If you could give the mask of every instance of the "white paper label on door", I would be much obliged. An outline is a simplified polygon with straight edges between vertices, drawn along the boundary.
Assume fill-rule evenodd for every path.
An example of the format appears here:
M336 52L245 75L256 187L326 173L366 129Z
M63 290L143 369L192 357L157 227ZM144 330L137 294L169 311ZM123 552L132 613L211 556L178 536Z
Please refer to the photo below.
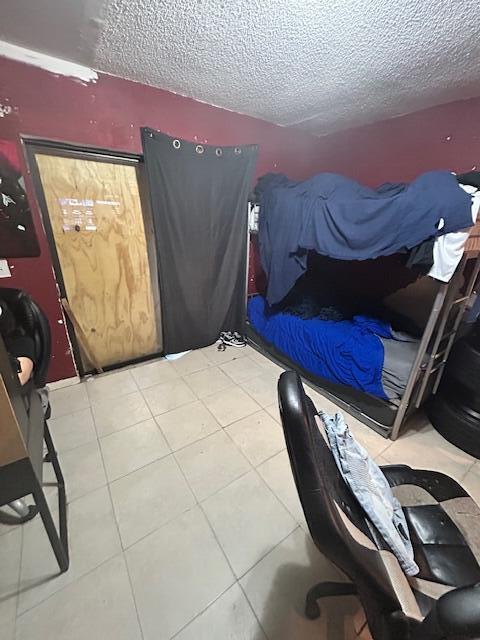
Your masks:
M10 268L6 259L0 259L0 278L4 278L11 277L11 273Z

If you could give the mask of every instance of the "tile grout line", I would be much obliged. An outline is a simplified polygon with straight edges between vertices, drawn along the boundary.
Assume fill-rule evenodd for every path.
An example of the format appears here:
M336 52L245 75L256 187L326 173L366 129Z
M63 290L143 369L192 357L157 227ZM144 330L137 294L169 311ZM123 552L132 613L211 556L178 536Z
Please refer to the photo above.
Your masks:
M300 523L298 523L296 519L291 513L288 508L284 505L282 501L272 489L264 479L260 473L258 471L256 467L254 470L256 474L263 484L267 489L275 498L279 503L291 517L296 524L301 527Z
M127 569L130 585L134 600L137 617L142 635L143 638L143 631L141 626L137 607L127 561L126 558L126 551L133 546L145 538L154 533L183 514L198 506L206 519L214 537L222 552L226 559L228 566L230 566L232 573L235 578L235 582L226 589L218 596L198 614L193 617L189 622L172 636L172 638L176 637L181 631L210 607L237 582L240 587L261 628L267 637L268 637L259 620L247 595L244 591L240 581L267 556L286 539L291 535L299 528L303 531L304 530L302 526L296 519L274 490L267 483L259 472L259 467L278 455L286 449L283 449L273 454L255 466L253 465L233 439L227 429L231 426L253 415L262 411L269 415L269 413L263 405L259 405L259 409L250 414L231 423L225 426L219 425L219 429L214 432L196 440L174 451L171 448L166 437L161 428L156 421L156 417L169 413L169 411L157 416L152 416L157 427L167 443L170 449L170 451L161 457L149 463L111 481L107 480L106 484L108 487L111 505L120 541L121 543L121 538L115 511L113 507L113 502L110 490L110 484L137 471L168 457L168 455L172 455L193 496L195 501L195 505L186 509L182 513L177 515L150 532L134 543L125 549L122 548L121 552ZM297 526L279 542L275 545L258 560L256 561L254 565L238 578L236 578L232 568L224 551L222 546L219 541L204 509L203 504L212 497L235 482L239 480L252 471L256 471L257 475L279 502L292 517L292 519L296 522ZM227 431L227 435L234 444L236 449L247 461L250 467L250 470L243 473L213 493L199 501L196 496L176 457L176 453L177 453L219 432L220 430ZM97 432L97 440L102 458L106 478L106 471L103 453L100 443L101 440L115 433L119 433L127 428L131 428L147 420L143 420L139 422L117 431L115 431L100 438ZM190 386L184 377L177 378L183 380L193 393L212 416L216 423L219 424L218 421L205 404L204 399L210 397L200 398ZM232 385L237 388L241 389L257 404L259 404L251 394L247 390L243 388L242 383L233 381ZM374 457L382 456L393 446L394 442L386 439L386 446ZM462 481L475 466L476 462L474 459L467 467L462 477ZM93 569L75 580L74 582L82 578L112 559L113 558L109 558ZM222 370L220 365L212 363L209 368L213 368L214 367ZM207 368L186 375L192 375L195 373L205 372L209 369ZM63 588L47 597L46 600L57 593L59 593L64 587ZM22 540L21 557L23 554L23 530L22 533ZM255 379L263 374L263 372L256 376L252 376L251 380ZM141 394L143 399L145 400L142 389L137 389ZM179 406L186 406L197 401L193 401ZM21 614L22 615L27 611L38 606L39 603ZM18 594L17 597L17 603L16 610L18 613ZM20 563L19 574L19 581L20 579L21 565ZM73 448L66 451L69 451L73 450L79 447L75 447ZM84 496L88 495L92 491L88 491ZM271 416L273 420L277 423L279 422ZM94 420L94 426L96 432L96 424ZM215 392L209 395L214 395L219 392ZM78 496L74 501L83 496ZM90 403L90 411L92 411L92 407ZM247 354L242 357L249 357ZM148 407L151 414L152 414L150 407ZM93 491L98 490L98 488L91 490ZM227 373L223 372L228 377L229 377ZM15 618L19 617L17 614ZM250 359L254 360L251 356ZM145 389L151 388L150 386Z
M185 624L168 639L173 640L192 623L204 613L212 606L238 582L236 581L230 585L225 589L217 596L205 607Z
M247 389L244 388L243 385L252 380L256 380L256 379L261 377L267 375L267 374L273 378L276 378L276 384L278 384L278 380L281 374L279 374L278 379L276 373L268 371L268 368L259 373L259 374L248 379L238 383L238 384L245 392L248 395L258 404L260 404ZM262 409L266 410L266 407L270 407L273 404L275 404L275 401L264 406L262 405ZM277 399L278 404L278 391L275 395Z
M276 492L271 488L258 471L258 467L285 450L283 449L255 467L248 459L233 441L234 445L240 454L244 457L250 468L241 474L207 496L199 500L193 491L177 459L175 454L187 448L191 445L187 445L181 449L174 451L171 450L163 456L144 465L118 478L111 480L107 477L104 485L95 488L75 498L67 503L70 505L96 491L103 488L108 487L111 498L110 485L152 465L171 456L175 459L175 461L186 481L188 486L192 493L195 500L195 504L199 506L211 498L237 481L249 474L255 472L270 491L290 515L297 524L301 526L289 509L283 502ZM194 507L188 507L179 514L170 518L154 529L150 531L134 542L125 547L122 546L122 550L126 551L139 542L148 536L154 533L180 515L192 509ZM194 445L222 431L220 429L192 443ZM116 513L114 508L113 511L116 521ZM225 434L231 439L231 435Z
M45 597L43 597L37 602L29 606L18 614L18 605L17 607L17 614L16 618L20 618L25 614L40 606L51 598L90 574L118 556L123 555L122 547L118 553L114 554L103 560L96 566L81 574L76 577L70 582L68 582ZM56 573L50 576L49 580L54 580L64 574ZM39 585L37 584L32 587L27 588L29 589L19 591L18 595L24 591L28 591ZM92 490L89 494L95 491L106 488L106 485ZM58 509L52 512L52 517L58 515ZM115 520L115 515L112 508L112 512ZM56 525L58 529L58 522L55 522ZM22 550L22 557L23 555L23 548ZM18 599L18 603L19 605L19 597Z
M69 448L60 450L56 446L57 454L59 455L70 452L97 440L98 442L99 438L93 416L91 411L91 407L88 407L92 420L92 424L94 428L95 433L95 437L87 441ZM51 433L52 431L52 440L55 436L51 423L51 419L47 420ZM66 414L55 419L54 420L61 418L67 418L79 412L74 412L70 414ZM86 408L81 410L82 411L86 411Z
M133 391L129 391L126 393L120 394L122 398L133 394L140 390L131 372L128 368L123 369L125 370L111 372L107 372L107 376L99 375L94 376L84 379L80 384L85 384L85 388L90 405L91 406L97 402L90 396L89 389L88 385L94 385L96 380L103 379L108 379L110 373L112 373L113 375L123 373L128 373L128 377L132 380L134 387L135 387ZM118 394L114 394L113 396L102 397L101 401L106 400L111 400L118 399Z
M223 430L223 429L216 419L212 416L218 426L218 429L193 441L181 446L177 449L173 449L170 444L168 439L158 423L156 423L158 428L165 439L167 443L171 450L171 453L179 452L187 448L192 445L202 441L215 434ZM165 415L164 413L159 415ZM209 410L206 407L204 408ZM186 406L188 405L183 405Z
M194 504L184 509L184 510L168 519L130 544L124 547L122 539L120 535L120 540L123 553L126 552L138 543L142 541L149 536L152 535L184 514L190 511L199 505L198 501L183 473L174 455L173 450L171 452L162 458L162 460L171 455L181 474L184 478L194 500ZM159 461L157 459L141 468L143 469ZM114 515L116 521L116 513L113 504L113 499L112 504ZM122 476L123 478L128 476Z
M265 459L260 462L260 463L254 468L258 470L258 468L274 458L283 452L286 451L286 444L283 448L271 455L270 455ZM280 427L281 429L281 425L279 425Z
M237 580L237 583L249 606L255 618L256 619L260 629L263 633L266 639L270 640L270 638L261 622L261 621L250 600L240 581L241 580Z
M197 504L202 510L209 524L213 534L224 554L236 580L239 581L254 567L298 528L301 528L301 526L283 505L283 504L269 486L264 481L254 467L252 470L247 472L210 496ZM269 491L292 518L295 526L292 530L270 549L264 554L246 571L238 577L233 569L219 540L208 517L203 508L203 504L210 498L240 479L252 472L253 470Z
M257 471L258 474L266 485L279 501L285 509L299 526L303 528L303 523L307 524L307 528L308 527L308 523L306 523L306 518L305 517L303 522L299 522L297 519L296 515L293 514L290 509L277 494L273 489L273 488L269 486L265 479L261 476L261 474ZM301 507L300 499L298 498L299 502ZM302 508L302 513L303 511L303 506ZM280 454L275 454L278 455ZM298 493L297 496L298 497Z
M189 487L194 494L198 505L202 504L206 501L241 478L245 476L255 470L255 469L250 462L243 453L238 447L234 441L233 444L242 457L245 459L250 468L246 471L241 473L240 475L233 479L223 486L208 495L200 500L196 496L186 476L181 467L180 463L177 459L175 454L183 450L178 450L173 453L175 460L181 471ZM217 430L217 431L207 436L201 440L197 441L191 444L195 444L223 431L224 430ZM184 449L192 445L188 445L182 449ZM229 434L224 434L228 436L229 438Z
M210 414L217 423L222 430L252 415L261 411L265 411L269 415L265 407L264 407L256 401L250 393L240 385L244 383L235 383L234 381L226 388L212 393L205 396L200 397L195 391L188 383L185 379L185 377L180 377L179 380L182 380L188 387L191 392L195 395L196 399L194 400L183 403L178 406L158 414L154 414L149 405L143 394L143 390L141 389L139 390L149 409L155 422L157 417L164 416L172 411L192 404L196 402L201 402L204 407ZM205 400L214 396L215 395L231 390L233 388L242 390L247 394L252 401L254 401L258 408L252 412L224 426L220 424L220 423L216 417L205 403ZM129 427L125 427L121 429L111 433L116 433L123 430ZM177 450L190 446L187 444ZM101 436L101 438L106 437L112 434L106 434L105 436ZM195 441L193 442L203 439L203 437ZM193 372L198 374L200 372ZM277 422L273 417L272 419ZM129 426L135 426L134 424Z
M196 616L187 622L175 635L177 635L195 619L205 611L238 581L236 577L235 573L225 552L222 545L220 543L207 515L204 510L201 503L197 499L188 479L182 469L175 457L178 467L196 501L196 505L200 510L204 517L211 532L213 537L217 544L231 572L233 578L233 582L221 594Z
M49 600L69 587L73 585L79 581L83 579L115 558L119 557L124 555L122 549L117 553L104 560L95 567L82 574L77 577L71 582L67 583L57 590L51 593L47 596L35 604L27 608L18 615L17 618L21 618L22 617L29 612L35 609ZM55 574L55 578L63 574Z
M72 502L91 493L92 492L104 487L107 486L109 494L110 502L112 510L112 514L114 518L117 531L119 536L119 540L121 545L121 551L117 554L107 559L89 571L82 575L77 578L72 582L68 584L51 594L46 598L35 605L27 609L20 614L22 616L30 610L35 608L58 593L71 584L73 584L82 578L88 575L102 566L107 562L111 560L118 555L122 555L127 569L132 596L134 601L137 618L139 626L143 638L143 630L141 625L137 607L135 597L128 566L128 563L125 556L128 549L135 544L141 540L138 540L127 548L123 549L123 547L117 520L110 489L110 484L114 481L109 481L107 476L106 471L103 453L102 449L100 445L100 441L102 438L98 436L97 426L92 414L94 428L97 435L96 439L93 439L89 442L93 442L97 441L97 445L100 451L103 466L106 479L106 485L102 485L102 487L95 488L94 490L87 492L81 496L79 496L74 500ZM226 559L228 566L231 568L231 566L226 556L222 546L218 540L214 531L201 505L198 501L186 477L177 460L175 455L175 451L170 448L170 452L158 459L148 464L152 464L155 462L168 456L168 455L172 455L175 461L191 492L196 504L201 510L206 520L219 547ZM228 432L227 434L228 436L233 443L236 449L240 454L247 462L250 468L249 470L226 485L213 494L207 497L202 501L204 501L217 493L231 484L248 473L256 470L252 464L239 448L237 444L233 440ZM239 583L235 576L233 569L231 569L234 582L224 591L215 599L218 599L224 593L234 585L232 584ZM145 536L140 539L143 539L153 533L173 520L181 514L179 514L168 521L164 523L159 527ZM89 401L89 406L79 410L80 412L88 407L93 415L92 408L92 402L90 397L87 392L87 396ZM159 425L155 422L155 423L160 432L165 439L168 445L168 441ZM146 421L144 420L124 428L132 427L140 423ZM112 432L112 434L107 434L102 437L108 437L108 436L123 430L121 430ZM83 445L78 445L78 447L74 447L63 452L71 451ZM219 431L224 429L220 424L218 429L215 433L219 432ZM19 571L19 579L20 581L21 564L20 562ZM182 512L183 513L190 510L195 507L191 507ZM217 424L219 424L215 417L212 413L212 416ZM22 532L22 553L23 551L23 530ZM188 447L190 445L186 445L178 450L179 451L184 448ZM138 389L144 399L145 400L141 389ZM17 595L17 613L18 611L18 593ZM240 383L233 383L238 387L240 386ZM258 619L254 611L253 612L258 622ZM209 413L211 413L207 406L206 408ZM214 434L210 434L204 437L208 437ZM145 465L140 468L144 468L149 465ZM213 602L208 605L207 609L213 603ZM275 545L268 553L275 548ZM131 474L125 474L123 477ZM250 603L247 598L250 607L251 607ZM199 398L200 402L203 400ZM264 409L263 406L259 408ZM17 614L15 618L19 617ZM283 540L278 543L279 545ZM178 632L174 635L176 635L180 632ZM68 413L64 415L69 415ZM158 415L163 415L162 413ZM63 417L62 415L58 417ZM230 426L229 424L225 426ZM189 444L194 444L193 442ZM271 491L269 487L267 488ZM249 395L247 391L247 395ZM238 419L240 420L244 418ZM201 438L201 440L205 438ZM198 440L194 442L198 442ZM133 471L129 473L133 473ZM189 625L191 621L188 623ZM154 416L151 417L155 418Z
M174 456L176 464L188 487L195 499L196 505L201 511L208 524L214 538L222 552L235 580L236 580L236 575L227 557L222 545L220 543L207 515L202 507L202 503L198 501L191 485L181 466ZM204 499L203 502L211 497L210 495L209 497ZM242 474L245 475L251 471Z
M257 566L261 562L278 547L290 536L299 529L304 533L305 533L302 527L298 523L295 528L283 538L273 547L258 560L245 572L236 579L246 599L256 618L258 623L266 638L270 638L269 637L256 612L252 602L250 600L247 593L244 589L242 583L241 585L241 580Z
M285 451L286 447L276 452L255 466L243 452L227 430L227 428L236 423L221 427L216 431L192 442L178 449L171 451L186 481L196 500L198 505L200 505L218 493L249 473L255 472L269 491L274 495L277 500L291 516L296 523L300 526L295 517L272 488L271 488L258 471L258 467L262 465L274 457ZM200 500L197 498L176 457L176 454L195 444L196 444L220 432L219 431L225 432L227 436L240 454L246 461L251 468L230 481L226 484ZM241 418L235 422L239 422L245 418ZM162 433L164 435L160 427L158 427ZM164 436L167 441L168 444L168 439Z
M207 372L211 369L216 369L222 373L226 377L229 385L225 388L226 389L231 386L231 379L221 368L220 364L211 364L211 366L206 369L204 369L182 376L181 378L198 399L202 401L203 397L208 397L224 390L224 389L218 389L218 390L208 394L206 396L200 397L187 379L188 378L194 375Z
M230 374L222 369L221 366L219 367L223 372L223 373L229 377L233 384L239 387L244 384L259 377L263 374L265 373L265 371L261 371L257 374L252 376L247 377L245 380L238 381L234 380ZM246 357L242 359L244 359L248 357L247 355Z
M111 432L107 433L103 435L98 435L98 431L97 433L97 437L98 441L113 435L117 433L121 433L127 429L134 427L140 424L149 420L154 420L154 416L152 414L150 409L148 407L148 409L150 413L150 417L139 421Z
M120 476L116 478L109 479L107 475L107 485L113 484L127 477L132 475L137 472L145 469L151 466L173 454L171 450L164 455L160 457L150 461L147 463ZM103 458L103 453L102 456Z
M190 375L204 372L212 368L219 368L214 363L203 369L184 375L178 374L178 377L168 381L157 383L148 387L143 388L139 390L153 417L154 418L164 415L182 407L192 404L199 401L202 402L203 398L199 396L189 383L186 378ZM155 414L152 410L143 392L155 386L162 384L166 384L176 381L182 381L194 395L196 399L188 401L161 413ZM221 391L215 392L204 397L209 397Z
M228 427L239 422L244 419L249 417L263 409L255 402L259 408L260 409L256 409L250 413L229 423L225 425L221 425L219 421L213 416L223 430L224 430ZM201 400L202 403L209 412L212 413L203 400ZM240 388L242 388L238 384L231 388ZM208 397L204 399L206 399L214 396L206 396ZM226 390L232 389L230 388Z
M186 402L182 403L175 407L166 411L159 413L154 414L153 411L151 411L150 407L149 409L152 414L154 421L158 417L164 416L171 412L193 404L199 401L198 399L193 399L195 400L190 400ZM148 402L147 405L148 407Z
M201 503L197 499L188 479L182 469L175 457L179 469L195 499L197 505L206 521L211 533L219 548L231 572L233 579L232 584L226 589L199 614L187 622L187 624L174 635L177 635L197 617L205 611L229 589L236 583L239 583L236 575L223 547L220 542L208 517Z
M120 545L121 551L127 574L130 587L130 590L134 605L137 620L142 640L144 639L144 635L137 604L129 567L124 548L116 513L107 474L103 452L99 444L99 448L105 475L107 482L107 488L113 517Z
M462 474L461 479L459 482L460 483L464 481L466 477L470 472L478 461L474 460L473 461L468 467L464 474Z
M182 516L190 511L196 507L199 506L197 502L194 504L186 508L182 511L174 516L163 522L158 526L140 537L130 544L124 547L122 542L122 551L124 554L130 550L134 546L143 541L148 537L156 533L164 527L168 525L178 518ZM195 496L193 496L195 499L196 500Z
M100 435L98 431L97 422L93 410L93 404L91 407L91 411L94 427L97 434L97 439L99 440L112 434L117 433L131 427L135 426L140 423L150 419L154 419L153 414L148 404L140 389L136 391L125 395L121 397L123 398L132 395L135 393L140 393L142 399L145 404L150 415L150 417L139 421L108 433ZM107 400L113 400L116 398L107 398Z

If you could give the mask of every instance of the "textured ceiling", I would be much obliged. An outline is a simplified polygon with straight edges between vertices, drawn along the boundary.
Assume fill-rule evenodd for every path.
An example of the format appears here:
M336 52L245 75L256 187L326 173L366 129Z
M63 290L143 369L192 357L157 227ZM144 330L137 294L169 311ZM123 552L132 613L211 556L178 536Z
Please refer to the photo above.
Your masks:
M283 125L297 125L317 135L410 112L437 104L480 95L479 0L248 0L37 0L18 0L2 10L0 38L84 64L100 70L160 87L239 112L250 114Z

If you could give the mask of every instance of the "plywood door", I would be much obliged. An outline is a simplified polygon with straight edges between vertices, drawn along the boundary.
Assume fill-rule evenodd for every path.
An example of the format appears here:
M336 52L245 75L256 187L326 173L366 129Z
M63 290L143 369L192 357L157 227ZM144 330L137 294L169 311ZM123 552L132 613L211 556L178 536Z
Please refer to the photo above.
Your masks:
M155 308L136 166L36 153L36 158L67 296L71 308L88 341L88 348L100 366L108 366L156 352L159 348Z

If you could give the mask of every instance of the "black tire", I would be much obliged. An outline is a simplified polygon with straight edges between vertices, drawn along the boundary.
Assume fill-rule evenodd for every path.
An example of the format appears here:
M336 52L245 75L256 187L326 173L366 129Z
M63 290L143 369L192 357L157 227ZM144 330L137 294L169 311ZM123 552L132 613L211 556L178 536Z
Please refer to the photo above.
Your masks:
M464 338L455 345L449 357L446 369L446 375L470 392L477 394L480 392L480 350L468 338Z
M432 400L428 409L428 415L434 427L444 438L464 451L480 459L480 413L474 411L468 408L450 401L441 395L436 395Z
M440 387L439 394L444 396L451 404L466 407L479 413L480 413L480 394L478 391L474 391L463 385L448 373L444 374Z

